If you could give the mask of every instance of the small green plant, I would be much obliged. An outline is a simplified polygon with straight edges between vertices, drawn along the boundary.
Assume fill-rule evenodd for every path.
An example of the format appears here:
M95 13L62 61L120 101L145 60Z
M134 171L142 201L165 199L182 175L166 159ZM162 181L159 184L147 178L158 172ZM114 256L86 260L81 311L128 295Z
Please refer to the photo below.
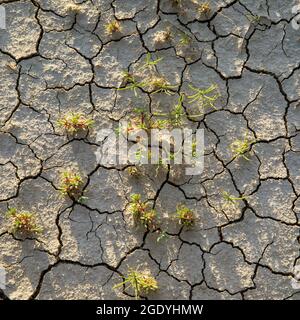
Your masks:
M211 86L205 89L202 89L196 88L191 85L188 85L190 89L196 93L186 97L189 99L189 103L197 102L199 109L203 110L207 108L211 108L217 110L216 106L215 108L215 103L216 101L220 96L219 92L215 92L218 90L218 86L214 84L211 85ZM189 116L192 117L194 116Z
M237 203L235 202L241 201L246 199L246 197L245 196L237 197L230 194L226 191L222 191L222 196L228 204L236 205L235 204Z
M247 19L252 23L259 23L261 19L261 17L257 15L247 14L246 15Z
M201 15L206 14L204 15L208 15L211 11L211 7L209 3L210 2L204 2L202 3L201 3L198 10Z
M182 46L186 46L190 44L192 40L190 36L183 32L182 31L181 36L179 42Z
M188 228L192 227L194 225L195 221L195 219L193 211L184 205L182 204L178 205L177 204L176 212L176 216L179 220L179 223L184 226Z
M129 131L140 129L146 130L155 129L162 129L166 128L168 124L168 120L159 119L155 119L150 113L145 111L146 110L139 108L135 108L134 111L136 115L135 117L134 117L129 121L128 130Z
M123 71L122 76L123 74L123 82L125 82L125 87L118 88L117 90L131 90L133 91L135 96L138 96L137 89L141 89L146 86L144 82L138 82L134 76L128 72L127 71Z
M60 192L65 196L82 199L82 194L81 190L83 185L83 180L80 174L69 170L61 173L61 175Z
M175 93L171 91L178 86L173 86L169 84L167 80L164 77L152 74L149 78L143 81L139 82L136 79L133 75L126 71L124 71L123 74L123 84L125 81L125 87L121 87L117 89L120 90L133 90L136 97L137 95L137 89L143 89L147 87L149 88L147 89L153 92L151 93L165 93L169 95L173 94ZM158 60L154 61L151 61L156 63L157 61ZM153 63L149 65L153 66Z
M116 20L112 20L112 21L108 23L105 25L105 29L107 34L113 34L111 33L121 32L122 28L120 22Z
M87 130L93 125L94 121L90 118L81 113L70 112L62 116L58 121L58 125L64 128L68 133L73 134L78 132L79 131L85 131Z
M185 115L185 111L183 107L183 103L184 95L180 94L179 98L177 103L169 113L163 113L157 112L153 113L154 116L165 117L169 119L165 120L161 120L162 122L162 127L165 128L169 127L168 128L180 127L184 124L186 113Z
M155 210L154 209L150 209L152 210L146 211L140 215L140 220L142 224L145 228L151 229L151 230L156 228L156 221L155 223L156 217L157 215Z
M178 101L178 102L170 113L170 122L173 127L180 127L182 126L184 122L185 112L183 106L184 95L182 94L180 94Z
M16 208L12 208L7 211L6 215L10 220L11 218L11 232L14 233L20 232L23 233L41 233L43 229L37 225L34 213L24 211L18 212Z
M148 52L146 56L146 58L145 62L142 66L141 69L146 69L153 70L154 68L158 63L159 62L163 60L163 58L158 58L154 60L153 61L151 53Z
M150 208L150 204L141 200L141 195L139 194L131 194L130 198L129 211L131 213L133 217L135 222L138 223L142 224L145 228L152 230L156 228L156 217L157 215L155 210Z
M244 139L237 139L231 143L230 148L231 151L233 155L233 159L235 159L241 157L248 161L250 160L246 155L250 152L252 143L256 141L254 140L249 139L248 134L245 134L245 135Z
M130 166L127 168L127 173L128 171L129 175L134 176L138 176L140 173L139 169L135 166Z
M196 141L193 141L192 144L192 156L193 158L197 158L198 157L197 152L197 145Z
M158 284L155 278L150 275L150 274L145 272L141 272L137 270L129 269L128 274L121 283L118 284L113 287L115 289L124 286L124 285L134 290L134 294L136 299L140 298L142 294L147 294L151 291L156 291L158 288Z
M169 236L166 231L160 230L158 230L158 236L156 240L158 243L162 241L167 239Z
M178 86L170 85L168 82L165 78L161 76L157 76L153 75L149 80L147 84L149 88L150 91L153 91L153 93L164 93L168 95L171 95L175 93L170 91Z

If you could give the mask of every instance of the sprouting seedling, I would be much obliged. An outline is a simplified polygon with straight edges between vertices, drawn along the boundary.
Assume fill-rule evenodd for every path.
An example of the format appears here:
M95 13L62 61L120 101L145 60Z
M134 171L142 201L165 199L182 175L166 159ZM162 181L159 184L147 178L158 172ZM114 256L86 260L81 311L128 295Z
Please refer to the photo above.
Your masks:
M187 97L189 99L189 103L197 102L199 108L203 110L207 108L211 108L217 110L215 106L216 99L217 100L220 96L220 95L218 91L218 86L215 84L211 84L208 88L204 89L197 88L189 84L189 88L195 92L195 93ZM189 117L193 117L192 115Z
M142 154L143 149L142 148L138 148L135 152L135 158L137 162L140 162L142 158L143 152Z
M201 4L200 5L198 10L200 14L204 14L206 15L210 13L211 11L211 7L209 3L210 2L204 2Z
M17 212L19 211L15 208L11 208L7 211L6 215L10 220L11 218L11 232L14 233L20 232L23 233L40 233L44 230L43 229L37 225L34 213L23 211Z
M249 14L247 14L245 15L248 20L252 23L259 23L261 19L261 16L257 15Z
M166 231L162 230L158 230L157 233L158 231L158 236L156 240L158 243L162 241L167 239L169 236Z
M111 33L121 32L122 28L120 22L116 20L112 20L112 21L108 23L105 25L105 29L107 34L113 34Z
M148 84L148 85L151 91L154 91L151 93L166 93L164 94L171 95L175 93L171 91L172 89L177 88L177 86L171 85L169 83L164 77L158 76L153 76L149 79Z
M250 140L247 133L244 138L245 139L237 139L231 143L230 148L231 151L233 155L233 159L235 159L241 157L248 161L250 160L246 155L251 149L251 145L256 141L254 140Z
M81 195L81 197L80 195L77 201L79 202L77 203L84 204L89 198L86 196L85 196Z
M138 82L135 77L128 72L126 71L125 71L121 74L123 74L123 81L125 81L126 85L124 88L119 88L116 90L133 90L135 96L138 96L137 89L142 89L145 85L145 83L143 82Z
M95 122L90 118L79 112L69 112L62 116L58 121L58 125L64 128L68 133L72 134L76 133L80 131L84 131L88 130L93 124Z
M246 199L246 197L244 196L237 197L233 195L226 191L222 191L221 196L222 194L223 199L225 200L225 204L223 204L222 208L225 209L231 206L235 208L237 205L237 203L241 201Z
M153 121L152 128L155 129L166 129L169 125L169 121L166 119L156 119Z
M180 94L177 104L175 105L173 109L170 113L170 121L172 126L177 127L181 127L183 124L183 119L185 115L185 112L183 106L184 95L182 94Z
M181 45L186 46L190 44L192 40L190 36L183 32L182 31L181 36L179 42Z
M61 174L60 183L60 187L59 189L61 193L65 196L82 199L81 196L82 196L81 191L83 184L83 180L80 174L72 171L70 170L66 170L68 171L63 171Z
M154 209L150 209L152 210L146 211L140 215L140 221L145 228L152 230L156 228L156 218L157 214L155 210Z
M194 225L195 221L195 219L193 211L184 205L182 204L178 204L176 210L176 216L178 220L179 218L179 223L184 226L188 228L192 227Z
M125 285L128 288L132 288L134 291L135 298L138 299L140 298L142 294L147 294L151 291L156 291L158 288L158 284L155 278L151 276L152 275L146 272L141 272L137 270L132 269L128 269L128 274L121 283L118 284L113 287L115 289L121 287Z
M129 121L128 130L129 131L135 130L138 129L148 130L153 129L161 129L166 128L168 124L167 120L156 119L148 112L147 112L143 109L139 108L135 108L134 111L137 115Z
M159 156L159 158L158 163L154 166L156 167L155 172L157 177L158 174L160 169L167 170L168 170L169 166L166 162L166 161L163 160L161 156Z
M145 228L149 229L153 229L152 230L156 228L156 212L154 209L150 208L150 204L141 200L141 195L139 194L131 194L130 199L129 209L129 213L131 213L133 217L135 222L138 223L142 224Z
M246 197L245 196L237 197L232 195L228 192L226 191L222 191L222 196L228 204L232 204L234 205L237 203L235 202L241 201L246 199Z
M148 52L146 56L146 60L144 64L141 68L142 69L148 69L152 70L158 63L159 62L163 60L163 58L158 58L154 60L152 58L151 53Z
M192 156L193 158L197 158L198 157L197 152L197 145L196 141L193 141L191 147L192 145Z
M183 103L184 95L180 94L179 98L177 103L169 113L154 112L152 115L161 117L165 117L169 118L167 120L163 120L162 127L180 127L182 126L184 122L185 112L183 107Z
M129 166L127 169L127 173L128 171L129 175L133 176L137 177L136 176L140 175L140 172L138 168L136 167L138 166Z
M143 130L151 129L151 118L150 114L146 112L143 108L136 108L133 110L136 115L136 116L131 119L129 123L128 129L129 131L137 129L145 129Z

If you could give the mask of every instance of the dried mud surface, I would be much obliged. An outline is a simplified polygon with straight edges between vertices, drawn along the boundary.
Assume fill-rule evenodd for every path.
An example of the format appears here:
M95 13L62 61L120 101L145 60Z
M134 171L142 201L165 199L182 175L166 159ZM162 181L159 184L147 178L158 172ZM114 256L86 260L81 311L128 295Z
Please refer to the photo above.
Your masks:
M184 11L172 4L172 0L93 0L79 1L77 6L66 0L28 0L22 1L0 1L7 13L7 30L0 30L0 63L1 67L0 102L0 264L7 272L7 287L0 291L0 299L133 299L132 292L112 289L130 267L138 266L143 270L149 270L159 283L160 290L147 296L148 299L300 299L300 292L291 285L295 266L299 265L300 163L300 31L292 28L293 8L299 1L287 0L217 0L211 1L211 12L204 16L197 11L195 1L182 0ZM131 177L125 167L107 167L98 165L95 157L97 128L115 127L119 120L127 117L133 105L143 105L155 110L170 106L190 84L200 87L216 83L222 92L216 110L208 110L200 120L190 124L205 129L205 168L202 175L189 177L172 168L158 172L146 167L141 177ZM119 72L135 70L145 59L147 51L162 59L157 66L160 74L177 86L176 94L171 96L140 91L137 98L133 92L115 90L123 83ZM139 192L152 203L161 216L168 238L158 243L153 233L134 227L126 209L132 192ZM37 237L22 238L11 233L4 214L9 206L35 212L45 232ZM82 204L63 198L59 192L59 172L66 168L78 169L86 179L86 201ZM85 112L95 120L94 126L85 136L67 137L57 125L58 118L68 110ZM228 145L248 131L254 139L250 162L240 158L232 161ZM180 201L196 212L197 222L194 228L187 231L170 218ZM246 198L236 206L224 208L221 190ZM105 33L105 24L115 18L122 24L122 33L111 35ZM171 39L157 44L157 36L166 30L171 30ZM179 41L184 33L192 40L187 47Z

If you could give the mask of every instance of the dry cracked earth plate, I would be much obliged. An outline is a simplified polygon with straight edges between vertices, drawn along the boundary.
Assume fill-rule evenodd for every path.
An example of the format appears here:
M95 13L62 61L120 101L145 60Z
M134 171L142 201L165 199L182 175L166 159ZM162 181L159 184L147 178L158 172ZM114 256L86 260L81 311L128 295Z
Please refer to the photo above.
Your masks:
M0 30L0 61L1 67L0 98L0 266L6 270L6 288L0 291L0 298L21 299L132 299L132 292L112 289L129 268L139 267L150 271L159 283L159 290L148 295L148 299L300 299L300 293L295 266L299 265L300 163L300 30L296 28L298 1L288 0L218 0L210 1L210 11L199 10L200 1L192 0L100 0L80 1L75 5L69 0L0 1L6 12L6 29ZM201 118L188 120L190 125L205 130L205 167L202 175L189 177L183 175L180 168L167 168L159 172L147 167L139 177L133 177L123 168L98 166L95 157L97 128L114 127L120 119L128 117L133 106L143 106L155 111L172 107L180 94L189 90L188 84L204 89L213 83L218 86L220 94L215 110L209 108ZM155 66L160 75L176 86L172 96L140 89L137 96L129 90L116 90L122 83L121 71L136 72L145 60L148 51L162 60ZM154 233L133 227L126 210L132 192L138 192L151 201L161 216L163 227L170 235L158 243ZM37 213L38 220L44 231L37 237L19 237L10 231L5 212L12 207ZM69 167L78 170L86 177L86 201L80 204L67 199L59 194L59 171ZM94 119L94 126L86 136L67 136L56 124L60 116L70 110L88 115ZM170 219L178 202L184 203L196 213L197 219L195 226L187 230ZM232 161L229 145L246 132L250 132L252 139L250 162L241 157ZM220 193L225 190L236 197L243 195L245 199L225 209ZM106 25L116 19L121 27L119 32L107 33Z

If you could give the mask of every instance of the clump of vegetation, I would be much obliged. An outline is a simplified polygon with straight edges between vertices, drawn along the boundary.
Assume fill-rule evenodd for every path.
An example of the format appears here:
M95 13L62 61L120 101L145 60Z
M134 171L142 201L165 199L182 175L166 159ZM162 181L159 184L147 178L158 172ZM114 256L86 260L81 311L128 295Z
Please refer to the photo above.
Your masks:
M69 170L61 173L61 176L60 191L63 195L68 196L72 198L80 198L82 192L83 180L80 174Z
M155 127L159 128L171 128L182 127L185 121L186 116L185 111L183 107L183 103L184 95L180 94L177 104L175 105L169 113L166 113L154 112L153 115L154 116L164 117L168 119L158 121L160 125Z
M201 3L198 10L201 15L203 14L208 15L211 11L211 7L209 3L210 2L205 2Z
M118 88L118 90L133 90L135 96L137 96L137 89L141 89L146 86L145 82L138 82L134 76L128 72L127 71L123 71L122 75L123 77L123 82L125 82L125 87Z
M226 191L222 191L222 196L225 200L227 204L230 204L235 206L238 201L241 201L246 199L246 197L245 196L237 197L232 195L228 192Z
M150 230L152 230L156 228L156 217L157 215L155 210L150 207L150 204L141 200L141 195L139 194L131 194L130 198L129 211L132 215L136 223L140 223L141 224L146 228Z
M23 211L18 212L17 208L12 208L7 211L6 215L10 220L11 218L11 232L13 233L17 233L19 232L24 233L28 233L32 234L33 233L37 234L42 232L43 228L39 227L36 221L34 213Z
M220 96L219 92L218 91L218 87L216 84L212 84L212 85L205 89L203 89L197 88L191 85L188 85L190 89L195 92L194 94L187 96L189 103L191 103L196 102L202 113L204 109L209 108L217 110L216 106L215 108L215 103Z
M144 213L140 215L140 221L143 226L148 229L152 230L156 228L156 221L157 214L155 210L153 209L151 209L151 210L143 212Z
M192 144L192 156L193 158L197 158L198 157L197 152L197 145L196 141L193 141Z
M133 90L136 97L137 95L137 89L144 89L147 87L150 92L155 93L164 93L168 95L174 94L175 93L171 90L178 87L177 86L171 85L169 83L164 77L154 74L153 74L146 80L140 82L136 80L136 78L131 74L127 72L123 72L123 82L125 82L125 87L121 87L117 89L120 90ZM150 64L152 67L158 61L156 60L157 61L152 61L154 64Z
M153 129L162 129L167 127L168 121L166 120L159 119L155 119L150 113L145 111L144 109L137 108L133 110L135 111L136 116L131 119L128 126L128 130L130 131L138 129L148 130Z
M167 239L169 236L166 231L162 230L157 230L157 232L158 236L156 240L157 242L158 243L162 241Z
M172 37L172 33L170 28L165 29L167 30L160 31L155 34L154 38L154 42L157 44L162 44L171 41Z
M188 46L191 42L192 40L190 36L183 32L182 31L179 42L182 46Z
M145 63L142 65L141 69L146 69L153 70L156 65L162 60L164 59L162 58L158 58L153 60L151 53L148 52L146 56L146 58Z
M128 131L139 129L147 130L154 129L169 129L178 127L182 127L185 121L186 116L185 111L183 107L183 101L185 95L181 94L176 105L172 109L169 113L165 113L155 112L151 113L146 111L145 109L139 108L134 109L135 116L133 116L129 122Z
M261 17L257 15L247 14L246 15L247 19L252 23L259 23L261 19Z
M195 219L193 211L184 205L182 204L178 205L177 204L176 212L176 216L179 220L179 223L184 226L188 228L192 227L194 225L195 221Z
M107 34L113 34L111 33L121 32L122 28L120 22L116 20L112 20L112 21L108 23L105 25L105 29Z
M58 121L59 126L63 127L68 133L72 134L76 133L80 131L85 131L87 130L93 125L94 121L90 118L79 112L69 112L60 118Z
M127 172L132 176L138 176L140 173L139 169L135 166L130 166L127 168Z
M252 143L256 141L255 140L251 140L248 136L246 133L244 139L237 139L231 143L230 148L231 151L233 155L233 159L235 159L241 157L248 161L250 160L246 155L250 152Z
M185 112L183 106L184 95L182 94L180 94L177 104L175 105L173 109L170 113L170 124L174 127L181 127L184 123Z
M137 270L130 269L127 276L125 278L124 276L124 281L114 286L114 289L117 288L124 286L124 285L134 290L135 298L138 299L144 294L148 294L151 291L156 291L158 288L158 283L155 278L150 275L150 274L145 272L141 272Z
M157 73L159 72L152 72L155 71L155 66L164 58L153 59L150 53L147 53L145 63L141 66L140 70L144 70L147 69L151 72L147 79L141 80L143 81L138 81L135 76L127 71L123 71L122 74L123 77L122 82L125 87L118 88L118 90L133 90L136 97L137 95L137 89L142 89L143 91L146 87L152 93L165 93L168 95L174 94L173 89L178 87L172 85L162 76Z
M178 86L170 85L169 83L164 77L155 75L152 75L150 79L148 81L148 86L150 91L155 91L152 93L164 93L168 95L175 94L171 90L177 87Z

